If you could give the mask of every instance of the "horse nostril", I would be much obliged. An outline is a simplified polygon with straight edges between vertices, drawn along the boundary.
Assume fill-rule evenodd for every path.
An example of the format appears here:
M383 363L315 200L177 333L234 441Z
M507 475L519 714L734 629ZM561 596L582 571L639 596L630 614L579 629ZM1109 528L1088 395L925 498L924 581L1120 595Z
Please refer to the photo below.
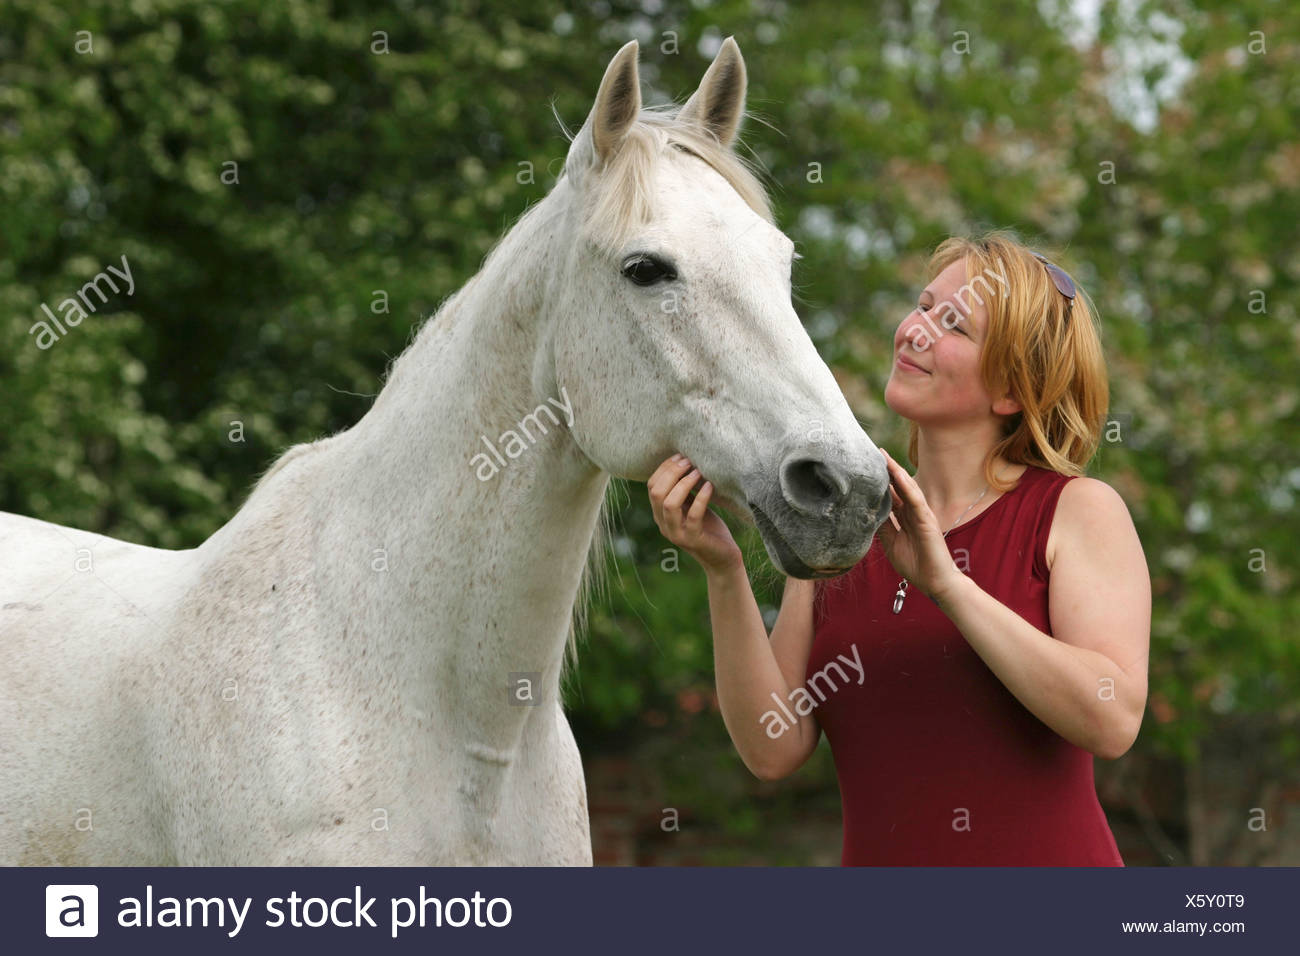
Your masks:
M814 475L824 489L827 497L842 498L848 494L851 484L847 476L841 472L832 468L823 462L815 462L813 466Z
M812 459L788 459L781 469L781 483L787 502L801 511L823 512L830 506L848 496L851 486L848 476L840 469L828 463Z

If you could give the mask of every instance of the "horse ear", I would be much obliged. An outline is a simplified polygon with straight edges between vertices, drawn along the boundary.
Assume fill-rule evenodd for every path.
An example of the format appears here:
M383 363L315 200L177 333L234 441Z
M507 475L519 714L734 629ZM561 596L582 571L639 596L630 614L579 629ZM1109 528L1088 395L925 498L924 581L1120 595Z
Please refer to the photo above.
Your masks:
M617 151L641 108L638 62L639 46L635 39L623 46L614 56L607 67L590 114L571 146L566 162L566 169L576 173L587 166L603 163Z
M678 115L681 121L695 124L715 136L723 146L730 146L735 140L744 112L747 84L747 74L744 61L739 48L732 37L726 37L714 60L706 72L697 91L688 99Z

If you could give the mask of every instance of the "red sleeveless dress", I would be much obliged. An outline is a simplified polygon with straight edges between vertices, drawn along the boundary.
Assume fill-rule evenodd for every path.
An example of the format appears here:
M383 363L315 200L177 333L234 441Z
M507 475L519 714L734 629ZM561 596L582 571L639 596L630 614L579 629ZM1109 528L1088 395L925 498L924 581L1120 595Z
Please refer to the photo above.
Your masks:
M1092 754L1066 741L1024 707L991 671L937 606L914 586L909 588L901 614L893 615L892 604L901 576L891 567L877 537L865 557L845 576L818 583L814 614L815 634L806 675L816 692L814 713L832 748L843 806L843 865L907 866L1124 866L1095 791ZM986 591L1050 636L1045 548L1057 501L1068 477L1030 466L1015 487L946 538L957 564Z

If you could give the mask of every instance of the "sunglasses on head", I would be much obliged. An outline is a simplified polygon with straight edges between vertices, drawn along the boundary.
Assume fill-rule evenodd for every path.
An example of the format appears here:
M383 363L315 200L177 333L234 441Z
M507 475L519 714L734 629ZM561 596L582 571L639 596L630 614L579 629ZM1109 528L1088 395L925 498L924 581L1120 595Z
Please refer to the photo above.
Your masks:
M1076 288L1074 282L1067 273L1040 254L1034 253L1035 258L1043 263L1056 288L1067 300L1065 319L1068 323L1073 301L1076 295Z

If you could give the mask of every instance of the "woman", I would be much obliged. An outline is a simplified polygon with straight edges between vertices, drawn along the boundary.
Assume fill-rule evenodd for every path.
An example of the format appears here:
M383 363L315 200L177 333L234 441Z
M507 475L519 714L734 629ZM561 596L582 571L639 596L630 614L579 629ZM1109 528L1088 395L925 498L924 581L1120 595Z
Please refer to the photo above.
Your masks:
M862 561L844 577L820 583L787 579L780 613L769 640L738 549L722 519L707 510L712 488L688 462L678 456L663 463L648 482L654 518L667 538L696 557L707 571L719 700L726 726L745 764L761 779L782 779L807 761L824 729L834 757L844 809L844 865L1124 865L1095 793L1092 758L1117 759L1133 745L1146 705L1151 585L1142 549L1124 501L1104 482L1081 476L1099 441L1108 401L1105 367L1090 305L1066 273L1003 232L976 239L949 239L932 256L930 281L896 331L885 403L911 423L908 456L917 468L914 477L889 458L893 512Z

